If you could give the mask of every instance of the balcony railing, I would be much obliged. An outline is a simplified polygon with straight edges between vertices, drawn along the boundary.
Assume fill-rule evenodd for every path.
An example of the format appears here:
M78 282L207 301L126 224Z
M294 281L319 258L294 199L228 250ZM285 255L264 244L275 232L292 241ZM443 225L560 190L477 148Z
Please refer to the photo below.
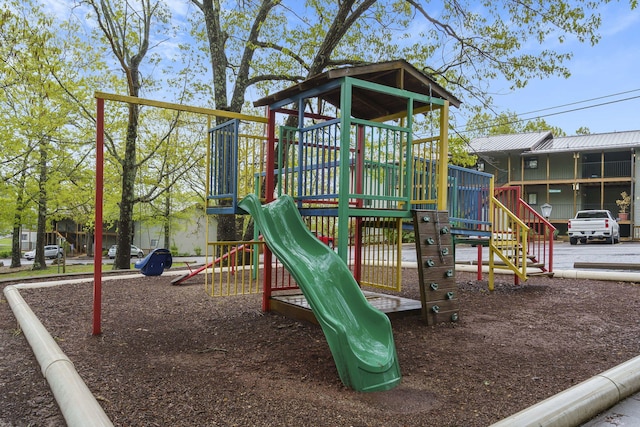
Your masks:
M556 220L566 220L574 217L576 212L580 210L585 210L594 209L598 210L603 209L611 211L612 215L617 218L619 209L615 203L605 203L601 206L600 203L579 203L574 207L573 203L553 203L553 207L551 215L549 219L552 222ZM540 212L539 206L532 206L536 211Z
M621 161L605 161L604 163L598 162L584 162L581 166L581 178L610 178L631 177L631 160L623 160Z

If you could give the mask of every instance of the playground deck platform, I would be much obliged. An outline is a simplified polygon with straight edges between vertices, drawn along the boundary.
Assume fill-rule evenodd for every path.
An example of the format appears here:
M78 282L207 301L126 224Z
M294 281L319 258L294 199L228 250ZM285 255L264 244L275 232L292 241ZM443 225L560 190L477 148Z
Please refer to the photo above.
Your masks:
M384 313L391 319L398 318L410 315L420 315L422 309L420 301L401 297L396 295L392 295L367 291L362 292L370 304ZM318 323L304 295L300 293L295 294L277 295L271 295L271 310L289 317L314 323Z

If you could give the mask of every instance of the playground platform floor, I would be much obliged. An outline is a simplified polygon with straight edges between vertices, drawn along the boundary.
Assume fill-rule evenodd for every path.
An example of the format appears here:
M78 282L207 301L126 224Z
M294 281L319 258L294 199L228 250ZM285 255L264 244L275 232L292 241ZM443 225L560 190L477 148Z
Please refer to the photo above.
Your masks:
M384 313L391 318L395 318L410 315L419 315L421 312L421 301L410 299L395 295L366 291L363 294L370 304ZM297 294L276 295L271 297L271 306L272 310L293 318L317 323L307 300L302 294L296 293Z

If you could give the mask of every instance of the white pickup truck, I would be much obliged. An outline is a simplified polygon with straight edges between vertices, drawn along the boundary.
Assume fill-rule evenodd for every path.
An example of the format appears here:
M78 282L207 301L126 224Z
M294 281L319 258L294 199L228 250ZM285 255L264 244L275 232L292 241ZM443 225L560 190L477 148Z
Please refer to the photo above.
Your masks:
M608 210L583 210L577 212L576 216L568 221L568 232L571 245L576 245L578 242L585 243L589 240L599 239L604 240L610 243L618 243L620 238L619 224Z

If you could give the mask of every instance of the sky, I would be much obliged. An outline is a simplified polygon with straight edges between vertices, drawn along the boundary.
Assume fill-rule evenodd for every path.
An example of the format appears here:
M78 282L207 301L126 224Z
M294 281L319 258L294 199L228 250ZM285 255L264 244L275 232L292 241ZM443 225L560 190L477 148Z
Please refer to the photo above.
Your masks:
M640 8L630 11L628 0L624 0L601 6L602 24L600 29L601 41L595 46L575 42L559 47L573 52L574 57L567 65L572 75L567 80L562 77L531 81L527 87L509 93L507 85L496 82L492 90L503 94L493 97L499 109L513 111L523 118L542 117L549 124L561 128L568 135L574 135L576 130L583 126L589 128L591 133L603 133L632 130L640 130Z

